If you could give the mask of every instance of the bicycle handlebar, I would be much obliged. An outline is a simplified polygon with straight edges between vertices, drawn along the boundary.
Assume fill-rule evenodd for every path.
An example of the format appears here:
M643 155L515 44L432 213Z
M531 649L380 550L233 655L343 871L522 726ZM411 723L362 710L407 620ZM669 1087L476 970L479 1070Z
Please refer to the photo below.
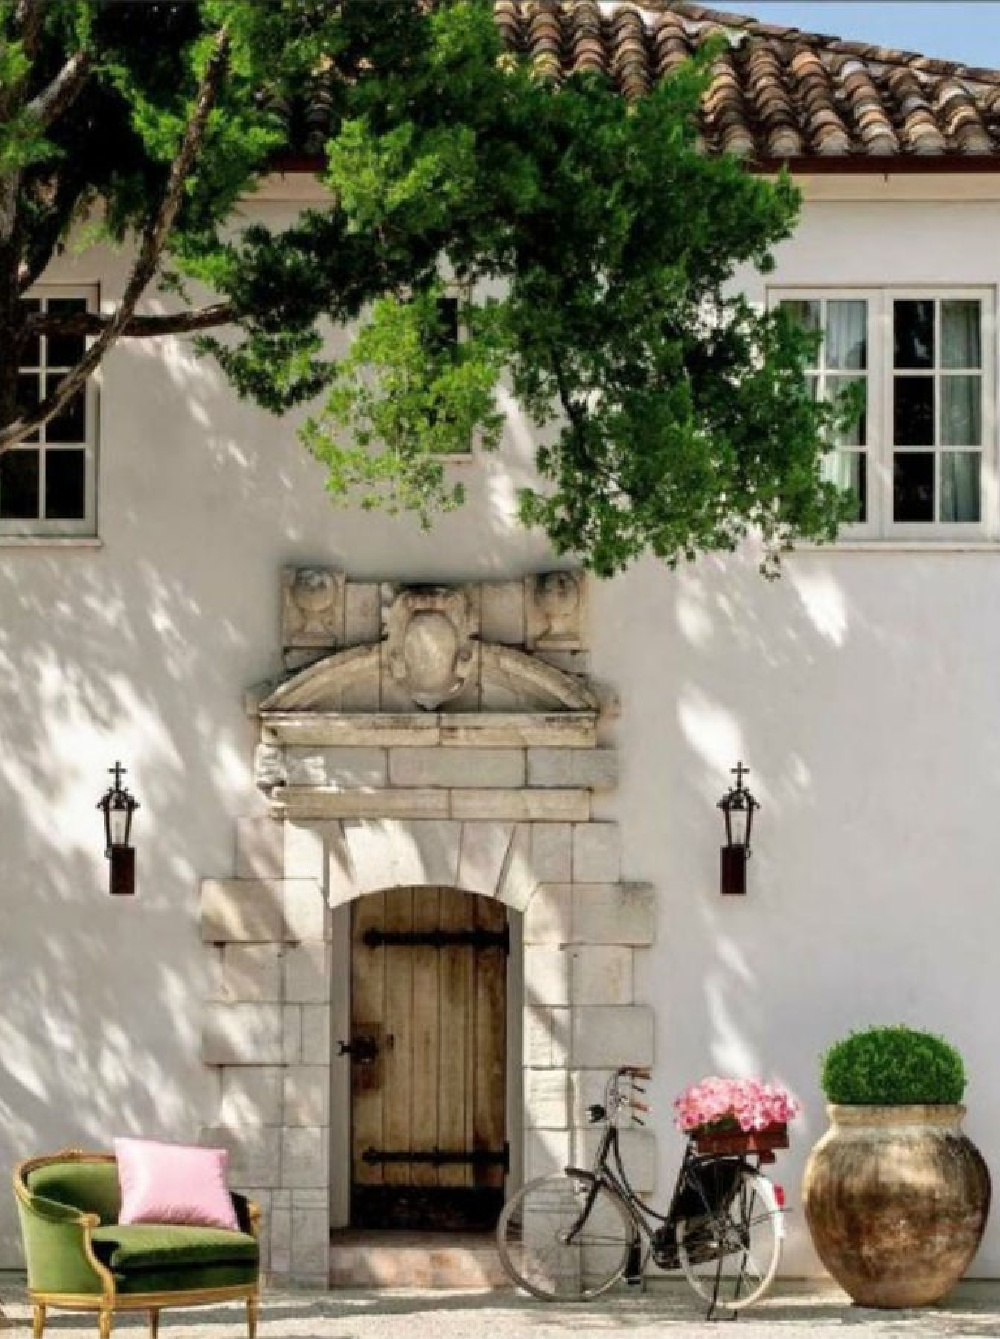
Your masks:
M647 1080L651 1078L651 1068L644 1066L622 1066L617 1071L618 1075Z

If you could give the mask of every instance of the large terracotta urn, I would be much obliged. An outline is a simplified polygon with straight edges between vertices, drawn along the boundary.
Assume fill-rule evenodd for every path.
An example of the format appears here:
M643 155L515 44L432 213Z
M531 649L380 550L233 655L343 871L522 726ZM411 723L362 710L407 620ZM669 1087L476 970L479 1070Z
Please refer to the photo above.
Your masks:
M974 1257L984 1231L990 1204L990 1177L982 1155L960 1127L966 1109L961 1105L861 1106L830 1105L828 1110L831 1126L812 1151L806 1167L803 1190L806 1217L815 1246L824 1265L857 1304L874 1307L914 1307L939 1301L961 1277Z

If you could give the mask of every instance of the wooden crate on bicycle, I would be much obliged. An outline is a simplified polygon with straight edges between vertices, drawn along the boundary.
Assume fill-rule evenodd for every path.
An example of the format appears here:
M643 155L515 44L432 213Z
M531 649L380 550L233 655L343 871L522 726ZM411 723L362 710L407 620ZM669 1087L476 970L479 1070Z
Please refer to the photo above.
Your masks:
M757 1155L764 1161L771 1161L775 1151L789 1148L788 1123L776 1123L760 1130L744 1131L740 1129L701 1129L693 1132L691 1137L698 1154L717 1156L736 1155L740 1156Z

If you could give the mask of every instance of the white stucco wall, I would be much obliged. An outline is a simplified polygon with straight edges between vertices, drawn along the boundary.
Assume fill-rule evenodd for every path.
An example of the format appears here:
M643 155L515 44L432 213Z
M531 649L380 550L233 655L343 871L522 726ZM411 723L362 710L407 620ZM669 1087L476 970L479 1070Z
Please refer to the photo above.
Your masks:
M291 426L234 401L213 369L175 340L119 348L103 370L98 548L0 548L0 846L3 880L0 902L0 1164L69 1142L102 1147L119 1131L191 1138L213 1113L212 1081L198 1059L198 1028L208 966L196 929L198 878L232 872L234 817L256 811L241 690L278 669L278 569L290 561L343 567L353 576L411 581L514 576L546 566L546 546L513 523L514 490L530 471L531 438L514 411L502 456L469 465L470 505L425 536L410 522L334 509L322 493L322 472L298 447ZM593 593L593 670L621 693L622 787L601 804L623 827L626 876L654 882L661 901L660 941L645 963L641 992L658 1007L658 1061L653 1089L659 1128L669 1129L669 1101L685 1083L713 1070L768 1074L790 1083L807 1107L779 1173L795 1206L803 1156L824 1125L816 1081L818 1052L849 1027L900 1020L942 1031L964 1050L971 1074L969 1128L993 1166L1000 1167L1000 1068L994 1059L1000 806L1000 552L818 552L792 556L779 583L762 581L753 554L704 561L675 575L649 562ZM772 283L1000 283L1000 201L864 201L810 203ZM720 821L714 807L738 755L748 762L762 808L746 901L723 901L716 889ZM141 897L127 906L108 897L96 801L114 756L123 757L142 807L135 821ZM113 299L122 268L112 256L68 258L57 275L99 282ZM790 1272L815 1269L800 1213L793 1220ZM10 1199L0 1202L0 1265L17 1258ZM979 1273L1000 1274L1000 1221L978 1260ZM665 1194L680 1146L669 1136L661 1141L661 1182Z

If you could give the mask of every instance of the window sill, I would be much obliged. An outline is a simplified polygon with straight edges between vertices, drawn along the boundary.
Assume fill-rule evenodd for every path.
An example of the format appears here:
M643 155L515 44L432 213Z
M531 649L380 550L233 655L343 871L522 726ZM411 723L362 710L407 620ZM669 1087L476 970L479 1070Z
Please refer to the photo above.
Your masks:
M0 535L0 549L71 548L95 550L105 547L103 541L99 536L73 535Z
M885 540L869 539L865 540L845 540L827 544L798 544L792 553L826 554L843 553L873 553L878 552L901 553L1000 553L1000 540Z

